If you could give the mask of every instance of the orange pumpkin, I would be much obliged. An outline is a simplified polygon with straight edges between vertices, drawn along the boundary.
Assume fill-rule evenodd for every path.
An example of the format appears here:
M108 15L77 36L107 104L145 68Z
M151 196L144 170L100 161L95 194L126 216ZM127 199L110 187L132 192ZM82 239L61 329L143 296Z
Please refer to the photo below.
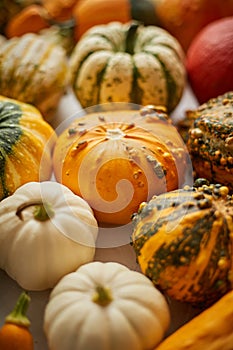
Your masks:
M185 51L187 50L195 36L199 33L198 32L208 24L218 19L233 15L233 0L227 0L222 1L216 0L152 0L153 4L156 9L156 13L159 19L160 26L167 30L169 32L175 37L176 37ZM205 49L203 46L203 52Z
M34 4L25 8L10 19L7 24L5 30L6 35L10 38L14 36L19 36L28 32L37 32L43 28L47 28L51 25L55 23L58 25L66 24L66 21L72 20L73 24L73 34L77 42L85 32L90 28L96 25L109 23L113 21L118 21L122 23L126 23L133 19L141 22L147 25L159 25L159 19L157 18L156 9L152 0L141 0L139 1L123 0L112 1L106 0L43 0L38 4Z
M159 21L157 17L156 10L152 0L143 0L138 1L124 0L111 1L107 0L97 0L93 1L89 0L79 0L76 5L73 9L73 16L77 24L74 29L74 35L77 42L87 30L94 26L102 24L107 24L111 22L117 21L122 23L126 23L132 20L136 20L146 25L158 25Z
M132 214L136 211L140 203L153 195L172 190L178 187L184 182L188 161L187 153L182 140L177 131L168 119L166 114L163 110L148 105L138 111L134 110L108 111L89 114L74 121L58 138L54 151L53 163L56 179L68 187L75 193L84 198L91 206L98 221L113 224L125 224L129 222Z

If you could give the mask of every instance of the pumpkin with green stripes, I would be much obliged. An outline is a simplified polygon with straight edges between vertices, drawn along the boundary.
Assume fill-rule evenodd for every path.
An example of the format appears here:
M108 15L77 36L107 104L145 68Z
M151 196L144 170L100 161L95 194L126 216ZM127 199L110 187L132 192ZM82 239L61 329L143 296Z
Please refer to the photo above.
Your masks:
M110 24L94 26L85 33L75 47L71 55L70 62L70 66L73 89L80 103L84 108L96 105L115 102L122 102L143 105L153 104L165 106L168 112L172 111L177 105L181 99L185 84L184 54L178 41L165 30L155 26L145 26L135 22L124 24L117 22L108 23Z
M59 45L54 45L48 40L39 35L33 33L29 33L19 37L15 37L8 40L0 47L0 94L23 102L31 104L38 108L46 120L50 120L54 117L56 109L60 100L64 93L69 81L68 65L65 51Z
M51 156L52 151L56 138L55 130L43 119L41 114L36 108L31 105L20 102L16 100L0 96L0 200L12 194L19 187L25 183L32 181L41 181L48 180L51 176L52 171Z
M141 205L138 212L133 216L133 225L132 244L136 253L139 264L143 273L151 279L156 286L170 297L177 300L190 303L196 306L205 306L214 302L227 292L233 288L233 200L228 191L228 187L218 184L209 184L201 179L197 179L193 187L187 186L181 189L162 194Z

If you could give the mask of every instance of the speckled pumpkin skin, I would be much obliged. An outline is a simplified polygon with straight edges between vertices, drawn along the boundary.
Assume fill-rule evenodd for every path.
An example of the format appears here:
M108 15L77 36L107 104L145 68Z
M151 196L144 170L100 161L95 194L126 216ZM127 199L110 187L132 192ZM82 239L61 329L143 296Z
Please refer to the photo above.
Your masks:
M188 152L180 136L164 111L148 105L139 111L127 110L92 113L76 120L59 136L54 151L53 161L56 180L71 188L73 192L86 199L94 211L98 221L113 224L125 224L130 222L132 214L137 210L140 203L151 198L153 194L159 194L182 186L185 180L186 172L189 167Z
M132 244L135 250L142 272L148 276L158 288L174 299L184 302L188 302L198 306L205 306L214 302L233 287L233 260L232 256L233 238L233 201L226 186L201 184L199 188L198 183L193 187L188 187L155 197L150 201L141 205L139 210L133 219L133 225Z
M188 112L186 120L182 121L178 128L182 136L186 139L187 145L192 161L196 177L203 177L214 183L218 183L219 182L229 187L230 191L233 191L233 92L229 92L225 94L210 100L206 103L200 106L196 110Z

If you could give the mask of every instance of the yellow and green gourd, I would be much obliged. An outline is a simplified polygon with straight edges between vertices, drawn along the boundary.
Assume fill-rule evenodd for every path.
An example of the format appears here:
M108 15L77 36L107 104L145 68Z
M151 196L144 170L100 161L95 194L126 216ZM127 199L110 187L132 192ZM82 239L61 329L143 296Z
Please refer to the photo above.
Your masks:
M212 304L228 291L233 289L233 261L232 257L233 235L233 200L226 187L219 184L210 185L202 179L197 179L193 187L189 186L154 197L147 203L142 204L137 214L133 218L133 225L132 244L135 250L142 272L148 276L158 288L172 298L184 302L188 302L197 306L206 306Z
M44 120L40 112L33 106L15 100L0 96L0 200L10 195L19 187L23 184L30 181L42 181L50 178L52 172L51 155L56 138L55 130Z

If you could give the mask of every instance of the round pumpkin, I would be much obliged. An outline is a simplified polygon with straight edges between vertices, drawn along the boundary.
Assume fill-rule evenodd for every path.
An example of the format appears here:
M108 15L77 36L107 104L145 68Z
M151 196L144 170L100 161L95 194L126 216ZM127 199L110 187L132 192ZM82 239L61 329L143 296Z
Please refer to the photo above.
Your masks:
M165 298L153 285L150 280L140 273L129 269L121 264L113 262L92 262L82 266L76 271L67 275L60 280L53 290L45 310L44 328L50 350L119 350L147 350L152 349L162 340L170 322L170 312Z
M188 154L181 138L176 129L168 118L165 112L157 107L147 106L138 110L131 110L109 111L88 114L82 118L78 118L66 128L58 138L55 146L53 158L54 170L57 181L64 184L86 200L92 208L98 221L113 224L124 224L130 222L130 217L137 209L140 203L153 195L174 189L182 186L190 169Z
M197 179L193 187L187 187L156 196L146 203L142 203L138 211L133 218L132 244L136 253L139 264L143 273L152 280L155 286L172 298L184 302L188 302L199 307L205 307L217 300L228 291L233 289L233 261L232 257L233 217L233 201L227 187L219 184L209 184L205 179Z
M0 267L23 288L27 290L44 290L54 287L57 282L66 274L75 270L81 265L93 260L95 252L95 242L98 232L98 226L91 209L87 203L66 187L54 181L44 181L42 182L29 182L21 186L10 196L2 200L0 207L0 223L1 227L0 238Z
M49 41L38 35L33 33L29 33L19 37L15 37L6 41L0 48L0 94L24 102L31 104L38 108L46 120L50 120L54 115L60 99L63 95L69 81L68 66L66 54L64 50L59 45L54 45Z
M49 179L52 173L52 165L51 154L57 137L53 129L43 118L40 112L36 108L31 105L20 102L16 100L0 96L0 183L0 199L8 196L24 183L31 181L43 181Z
M230 73L233 71L233 13L232 16L226 17L215 21L204 27L193 40L187 52L186 61L186 67L188 79L193 92L199 103L204 103L213 98L233 90L233 74ZM232 3L232 12L233 10L233 1Z
M165 106L169 112L175 108L181 99L185 84L185 77L184 56L181 47L176 39L163 29L153 26L144 26L137 23L132 23L122 24L118 22L112 22L105 25L95 26L88 30L76 45L70 57L70 67L73 90L83 108L106 103L119 102L135 103L140 105L157 104Z

